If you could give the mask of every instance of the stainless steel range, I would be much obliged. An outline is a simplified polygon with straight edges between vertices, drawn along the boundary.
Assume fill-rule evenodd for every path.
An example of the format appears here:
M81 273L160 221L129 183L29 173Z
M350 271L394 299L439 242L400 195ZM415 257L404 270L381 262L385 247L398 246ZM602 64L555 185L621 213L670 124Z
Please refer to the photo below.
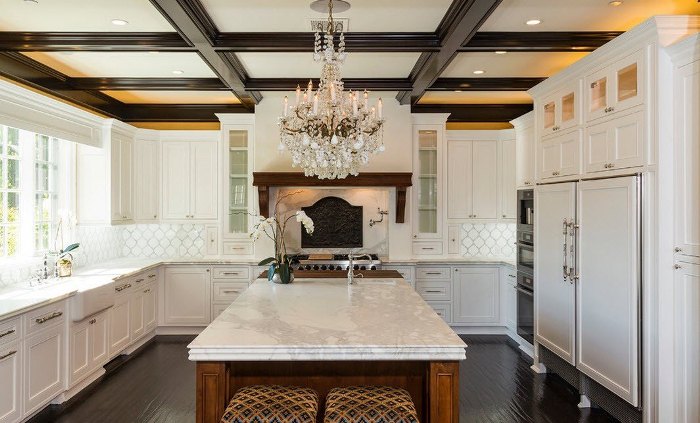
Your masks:
M350 261L348 254L300 254L290 256L292 268L296 270L325 271L331 270L342 271L346 271L349 269ZM353 259L353 266L354 270L379 270L382 268L381 261L377 254L370 254L371 259L366 257Z

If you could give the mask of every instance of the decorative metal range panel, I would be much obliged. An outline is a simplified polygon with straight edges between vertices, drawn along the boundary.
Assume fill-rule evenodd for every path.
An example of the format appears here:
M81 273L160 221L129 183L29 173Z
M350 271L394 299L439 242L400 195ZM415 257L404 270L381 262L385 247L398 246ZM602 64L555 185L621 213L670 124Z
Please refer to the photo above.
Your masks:
M363 246L363 229L362 225L363 211L363 206L354 206L340 197L328 196L321 199L311 206L301 208L314 221L315 231L311 236L302 230L301 243L302 248L359 248Z

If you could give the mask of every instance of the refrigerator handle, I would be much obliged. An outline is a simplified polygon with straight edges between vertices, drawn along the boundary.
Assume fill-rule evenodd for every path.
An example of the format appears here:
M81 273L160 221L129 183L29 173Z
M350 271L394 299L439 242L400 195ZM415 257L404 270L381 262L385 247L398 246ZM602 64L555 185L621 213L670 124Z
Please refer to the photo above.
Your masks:
M568 232L569 223L566 217L563 221L563 229L562 229L564 241L563 246L563 279L565 283L569 276L569 272L568 259L569 254L567 246L568 242L568 236L569 230Z
M575 283L579 280L579 276L577 273L577 261L576 259L578 234L580 226L572 219L570 232L571 241L570 252L571 256L569 273L570 283Z

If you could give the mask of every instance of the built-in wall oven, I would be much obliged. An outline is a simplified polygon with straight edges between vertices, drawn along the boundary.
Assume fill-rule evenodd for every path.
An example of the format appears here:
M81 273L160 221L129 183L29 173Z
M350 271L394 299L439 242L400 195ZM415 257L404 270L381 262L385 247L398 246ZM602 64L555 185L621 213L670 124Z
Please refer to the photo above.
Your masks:
M526 341L532 344L534 340L534 242L534 190L529 190L518 190L518 197L516 258L517 272L517 283L516 287L517 293L517 334Z

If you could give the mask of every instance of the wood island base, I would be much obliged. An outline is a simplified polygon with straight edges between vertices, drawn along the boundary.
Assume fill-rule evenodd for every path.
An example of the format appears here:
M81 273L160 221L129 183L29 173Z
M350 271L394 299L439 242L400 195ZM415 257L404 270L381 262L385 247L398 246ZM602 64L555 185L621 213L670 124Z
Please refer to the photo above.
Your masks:
M459 361L277 361L255 362L223 362L201 361L197 363L196 389L197 401L196 419L198 423L218 423L223 415L225 408L235 392L241 387L259 384L271 384L301 386L311 388L317 391L321 400L317 421L322 423L326 396L333 387L357 385L382 385L405 388L410 394L415 404L420 422L425 423L459 423L458 407L459 401Z

